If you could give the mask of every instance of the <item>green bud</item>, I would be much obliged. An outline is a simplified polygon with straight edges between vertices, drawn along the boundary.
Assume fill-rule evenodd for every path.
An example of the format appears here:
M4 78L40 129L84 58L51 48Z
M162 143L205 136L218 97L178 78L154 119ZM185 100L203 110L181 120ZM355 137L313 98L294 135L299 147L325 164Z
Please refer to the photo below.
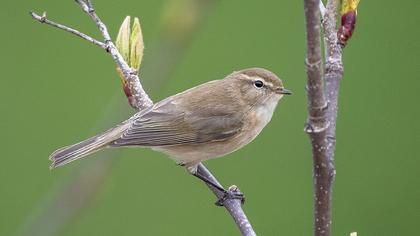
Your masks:
M130 56L129 63L130 67L136 70L139 70L143 55L144 47L143 38L140 24L139 19L135 16L134 21L132 28L130 39Z
M129 42L130 34L130 23L131 19L128 15L124 20L120 27L118 35L116 41L116 46L118 50L123 57L125 61L129 62L130 48L130 40Z

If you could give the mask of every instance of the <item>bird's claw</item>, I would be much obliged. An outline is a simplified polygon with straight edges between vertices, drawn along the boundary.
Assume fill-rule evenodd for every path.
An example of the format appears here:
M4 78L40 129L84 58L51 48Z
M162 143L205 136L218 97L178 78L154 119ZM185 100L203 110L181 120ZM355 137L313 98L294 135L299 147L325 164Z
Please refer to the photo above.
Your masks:
M227 189L222 196L215 202L215 205L220 206L224 206L225 201L229 199L237 199L241 200L241 202L242 206L245 202L245 197L243 193L238 191L233 190L232 191L230 187L228 191Z

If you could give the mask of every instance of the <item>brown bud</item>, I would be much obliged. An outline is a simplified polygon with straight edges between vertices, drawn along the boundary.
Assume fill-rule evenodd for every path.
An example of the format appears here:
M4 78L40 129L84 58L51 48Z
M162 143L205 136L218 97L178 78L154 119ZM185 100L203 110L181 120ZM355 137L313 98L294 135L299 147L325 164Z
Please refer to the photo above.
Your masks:
M338 42L344 47L347 43L348 41L351 37L354 31L356 23L356 19L357 13L354 9L354 11L349 11L342 15L341 20L341 25L337 33L338 38Z

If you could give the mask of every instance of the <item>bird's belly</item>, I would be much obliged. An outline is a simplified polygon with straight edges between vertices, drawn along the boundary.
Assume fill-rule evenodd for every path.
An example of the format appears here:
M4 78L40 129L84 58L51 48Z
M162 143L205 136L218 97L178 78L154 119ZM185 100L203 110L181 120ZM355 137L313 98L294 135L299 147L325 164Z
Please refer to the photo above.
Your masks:
M179 163L185 163L183 164L192 163L196 163L210 159L220 157L231 153L240 148L248 143L242 142L237 138L233 138L223 141L217 141L203 144L187 145L182 145L159 147L154 147L153 149L167 154L173 159Z
M185 145L167 146L155 147L152 149L163 152L179 163L196 163L210 159L220 157L236 151L249 143L258 136L258 135L271 119L272 112L269 111L256 109L255 111L248 114L250 119L244 119L250 122L245 123L242 131L238 134L232 137L222 141L216 141L203 144Z

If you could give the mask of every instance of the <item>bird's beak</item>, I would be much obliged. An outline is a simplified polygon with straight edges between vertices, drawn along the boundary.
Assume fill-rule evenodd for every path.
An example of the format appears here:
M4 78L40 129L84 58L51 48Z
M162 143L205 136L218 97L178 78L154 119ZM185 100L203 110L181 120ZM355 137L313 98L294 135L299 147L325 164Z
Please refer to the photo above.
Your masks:
M292 95L292 92L290 90L283 88L279 88L277 91L277 93L284 95Z

